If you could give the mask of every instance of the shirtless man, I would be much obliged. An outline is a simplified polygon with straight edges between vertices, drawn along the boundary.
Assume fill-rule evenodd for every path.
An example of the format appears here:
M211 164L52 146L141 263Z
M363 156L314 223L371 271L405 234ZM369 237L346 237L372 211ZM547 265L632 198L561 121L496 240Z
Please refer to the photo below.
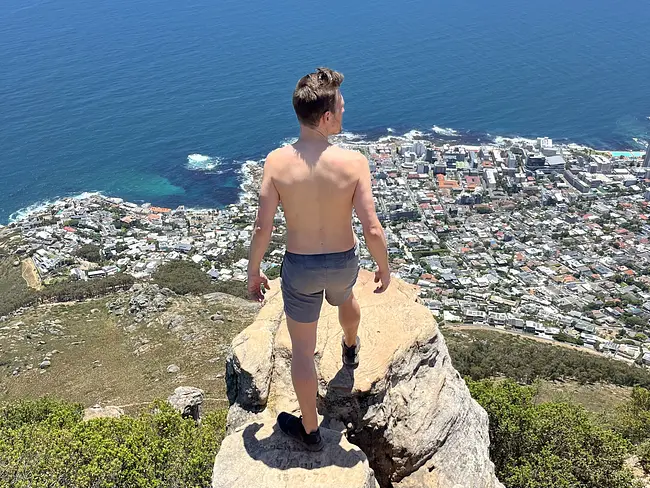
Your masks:
M317 392L317 377L314 362L318 322L323 296L332 305L338 307L339 320L343 330L342 349L343 364L352 367L358 366L360 309L352 290L357 278L359 267L358 245L352 226L353 207L362 224L366 244L378 266L375 276L376 293L382 293L390 284L390 275L384 231L377 217L371 187L371 177L367 159L360 153L343 149L328 142L328 136L341 133L344 101L339 89L344 75L326 68L321 68L299 80L293 95L293 104L300 126L300 137L296 143L271 152L266 159L260 193L259 208L250 249L248 273L248 291L255 300L263 301L265 289L269 289L268 280L259 267L270 241L277 205L282 201L287 227L287 247L281 271L281 285L287 322L292 344L292 379L302 415L301 419L284 411L278 416L278 423L283 432L299 441L310 450L317 451L324 448L318 425L316 402Z

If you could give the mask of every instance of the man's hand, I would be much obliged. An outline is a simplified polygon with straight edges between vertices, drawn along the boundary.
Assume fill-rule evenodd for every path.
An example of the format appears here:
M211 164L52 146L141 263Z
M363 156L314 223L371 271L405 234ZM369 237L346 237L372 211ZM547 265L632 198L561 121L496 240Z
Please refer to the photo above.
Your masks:
M383 293L389 287L391 279L390 270L380 269L375 272L375 277L374 282L377 283L381 282L381 285L375 289L374 293Z
M260 270L259 273L255 274L248 273L248 292L251 299L261 303L264 301L264 296L265 290L270 290L268 279L265 274Z

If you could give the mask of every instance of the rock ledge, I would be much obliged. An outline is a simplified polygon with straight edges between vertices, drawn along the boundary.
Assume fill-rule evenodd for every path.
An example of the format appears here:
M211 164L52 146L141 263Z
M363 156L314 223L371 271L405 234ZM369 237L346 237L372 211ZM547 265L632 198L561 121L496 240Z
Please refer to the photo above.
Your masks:
M278 430L274 419L264 414L259 420L241 426L224 440L215 461L212 488L254 487L259 488L302 487L317 488L345 487L354 488L378 488L373 471L369 466L366 456L357 446L350 444L342 434L322 427L321 432L326 443L324 450L315 454L304 450Z

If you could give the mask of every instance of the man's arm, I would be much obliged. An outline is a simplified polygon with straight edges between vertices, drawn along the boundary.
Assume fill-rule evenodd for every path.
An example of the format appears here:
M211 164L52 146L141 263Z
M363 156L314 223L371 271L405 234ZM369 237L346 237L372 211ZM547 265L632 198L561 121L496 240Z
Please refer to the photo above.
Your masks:
M367 247L377 264L379 269L376 273L375 282L381 281L381 286L374 291L381 293L388 288L390 281L390 272L388 260L387 245L383 228L377 216L372 192L371 177L368 162L364 156L360 156L358 161L359 167L359 180L356 187L353 199L353 203L356 213L362 224L364 236Z
M264 274L260 270L261 263L265 253L269 245L273 228L274 217L279 203L279 194L273 182L272 175L271 156L270 154L266 161L264 168L260 191L259 206L249 252L248 275L248 291L252 298L258 301L263 301L264 296L260 286L264 285L265 289L269 289L268 280Z

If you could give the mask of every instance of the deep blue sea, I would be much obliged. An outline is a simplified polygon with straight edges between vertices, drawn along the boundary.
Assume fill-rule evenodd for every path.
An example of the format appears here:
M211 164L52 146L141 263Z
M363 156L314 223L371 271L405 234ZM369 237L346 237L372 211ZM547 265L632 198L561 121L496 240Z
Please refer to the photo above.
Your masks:
M448 128L486 141L499 135L546 136L604 148L639 149L650 137L650 4L644 0L367 0L315 2L307 0L0 0L0 223L6 223L18 210L39 202L90 191L161 205L218 206L238 200L241 162L258 159L298 131L290 101L297 78L321 64L344 72L343 92L346 98L345 131L373 137L417 129ZM190 154L201 154L212 159L197 158L188 166Z

